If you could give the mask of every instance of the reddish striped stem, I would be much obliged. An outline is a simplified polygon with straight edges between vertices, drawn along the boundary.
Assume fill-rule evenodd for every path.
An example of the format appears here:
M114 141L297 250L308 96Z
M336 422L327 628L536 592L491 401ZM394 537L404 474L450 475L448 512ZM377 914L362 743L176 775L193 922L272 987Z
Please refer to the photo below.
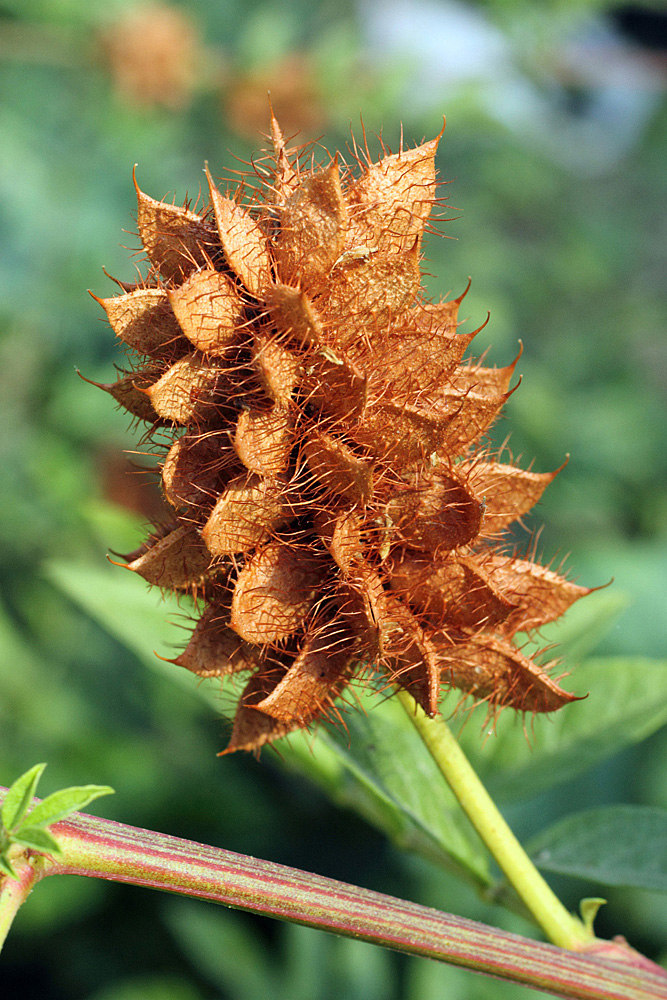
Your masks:
M33 855L31 859L38 880L50 874L75 874L124 882L200 898L378 944L410 954L424 956L543 990L556 996L589 1000L667 1000L667 973L631 949L612 942L596 942L596 947L605 949L605 956L567 951L416 904L298 870L219 849L77 813L74 818L55 824L51 829L63 849L59 859Z

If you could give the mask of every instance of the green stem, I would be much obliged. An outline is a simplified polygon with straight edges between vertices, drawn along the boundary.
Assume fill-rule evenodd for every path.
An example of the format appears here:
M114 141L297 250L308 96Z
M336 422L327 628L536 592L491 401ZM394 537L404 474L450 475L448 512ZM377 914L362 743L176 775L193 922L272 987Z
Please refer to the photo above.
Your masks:
M591 944L594 936L583 922L567 911L538 871L510 829L442 717L429 718L408 692L400 689L398 697L437 765L475 828L509 881L550 941L561 947L572 950L579 950Z
M0 876L0 951L1 951L18 910L30 893L36 878L35 868L24 858L19 858L12 863L19 879L15 880L8 876Z

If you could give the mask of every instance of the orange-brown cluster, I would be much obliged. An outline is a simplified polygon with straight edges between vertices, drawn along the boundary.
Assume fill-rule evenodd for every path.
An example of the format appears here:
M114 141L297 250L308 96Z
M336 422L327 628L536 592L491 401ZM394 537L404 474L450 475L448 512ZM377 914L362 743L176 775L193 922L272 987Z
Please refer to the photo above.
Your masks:
M385 155L376 163L356 150L354 171L336 157L319 166L301 150L290 150L272 119L273 155L257 168L258 186L223 195L209 176L210 206L200 214L138 194L138 228L151 269L145 282L101 302L117 335L142 358L138 366L105 388L133 415L146 423L154 440L166 434L172 442L161 465L162 487L174 517L128 558L129 568L163 589L194 593L202 613L187 647L175 662L201 676L244 676L228 750L257 748L333 712L334 701L355 677L380 676L384 685L406 688L431 716L437 712L441 688L455 687L496 709L507 705L523 712L551 712L574 699L513 643L513 637L559 617L585 590L535 562L515 556L502 541L505 530L533 506L556 473L538 474L503 464L483 440L509 395L514 366L495 369L462 358L474 335L456 332L460 300L426 303L420 287L420 243L436 198L435 158L439 137L416 148Z
M131 103L140 106L160 106L177 111L189 104L195 90L205 56L194 22L185 10L167 3L153 2L146 6L130 7L116 20L109 23L100 35L101 53L110 72L116 89L120 96Z

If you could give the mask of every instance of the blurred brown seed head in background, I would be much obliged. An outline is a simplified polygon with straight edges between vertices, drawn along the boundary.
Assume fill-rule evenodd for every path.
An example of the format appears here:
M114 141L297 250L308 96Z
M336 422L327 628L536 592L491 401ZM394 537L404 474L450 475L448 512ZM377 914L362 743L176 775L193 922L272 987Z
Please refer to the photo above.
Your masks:
M190 103L201 67L203 48L195 25L186 11L166 4L155 3L148 6L130 10L106 28L100 35L101 50L117 90L124 99L139 106L161 106L174 111L183 109Z

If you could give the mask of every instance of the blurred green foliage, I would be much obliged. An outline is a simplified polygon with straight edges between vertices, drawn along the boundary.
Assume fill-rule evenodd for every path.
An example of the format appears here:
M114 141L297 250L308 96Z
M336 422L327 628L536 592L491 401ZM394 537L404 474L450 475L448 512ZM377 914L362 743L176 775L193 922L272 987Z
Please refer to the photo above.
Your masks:
M595 586L611 579L629 605L598 648L605 655L663 657L667 585L667 467L665 309L667 106L664 81L643 49L603 34L621 22L604 2L415 4L437 32L462 31L459 58L477 72L430 64L409 45L390 44L400 5L300 0L182 0L175 33L160 27L158 6L134 56L120 28L144 9L136 0L0 0L0 337L0 547L0 783L8 784L37 760L48 760L47 789L91 781L113 785L118 795L97 804L100 814L337 877L528 933L526 924L485 902L432 863L400 852L379 832L266 752L259 763L250 757L217 758L224 726L173 667L148 671L140 659L177 641L147 625L141 652L71 598L44 568L55 561L83 574L102 569L107 549L129 551L141 540L140 524L159 514L159 499L144 479L127 475L121 453L139 440L105 395L77 379L76 367L93 380L110 381L119 351L86 287L103 296L114 292L101 267L125 281L133 278L133 163L143 189L154 196L198 197L205 159L216 176L242 167L265 141L267 89L285 129L343 149L362 112L371 147L378 131L389 145L434 135L448 115L438 165L457 218L426 246L429 293L459 292L474 275L465 311L477 326L490 308L492 319L475 344L497 364L507 363L523 340L522 381L494 435L541 470L571 462L551 486L530 525L546 523L538 548L547 558L564 556L581 583ZM2 958L10 996L103 1000L282 997L335 998L527 997L530 992L309 931L120 886L64 878L46 880L22 910ZM574 810L621 803L667 808L667 737L664 730L553 788L506 808L519 836L525 839ZM637 947L660 958L667 932L665 895L613 888L595 926L602 936L623 932ZM554 878L568 906L599 886ZM609 79L599 32L626 72ZM109 568L109 602L120 569ZM533 741L551 724L537 719ZM162 37L162 63L151 54Z

